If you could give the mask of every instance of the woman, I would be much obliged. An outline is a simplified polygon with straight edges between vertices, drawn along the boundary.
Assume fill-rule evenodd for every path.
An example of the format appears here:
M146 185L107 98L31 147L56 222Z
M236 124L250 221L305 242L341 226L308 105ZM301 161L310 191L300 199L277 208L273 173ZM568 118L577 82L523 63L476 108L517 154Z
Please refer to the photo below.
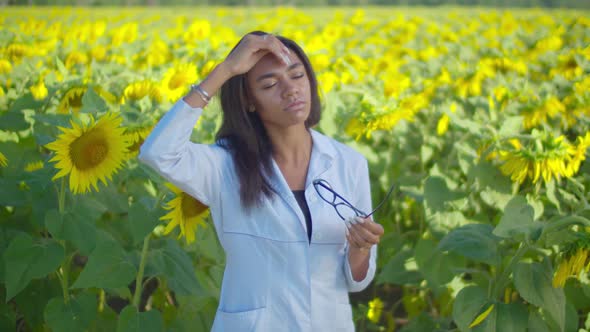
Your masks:
M209 207L219 240L225 251L226 263L218 309L212 331L354 331L348 292L362 291L372 280L375 272L376 246L384 229L369 218L348 218L343 222L341 205L338 211L319 196L314 180L322 179L335 191L350 199L353 206L365 211L371 210L371 203L367 161L359 153L311 129L320 119L320 108L316 78L307 57L299 46L289 39L261 32L253 32L244 36L223 62L216 67L199 85L192 85L189 93L178 101L160 121L141 147L139 159L152 167L168 180ZM212 95L219 89L223 114L223 123L217 135L217 143L212 145L196 144L189 141L193 127Z

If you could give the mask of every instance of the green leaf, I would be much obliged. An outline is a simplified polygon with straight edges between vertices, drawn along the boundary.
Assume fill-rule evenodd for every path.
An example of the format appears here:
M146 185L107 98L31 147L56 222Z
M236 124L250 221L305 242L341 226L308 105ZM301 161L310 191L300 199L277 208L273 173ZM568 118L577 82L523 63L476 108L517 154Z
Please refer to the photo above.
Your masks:
M520 134L522 129L523 123L523 116L512 116L504 119L498 133L500 137L511 137Z
M64 114L34 114L35 123L41 123L46 124L52 127L59 127L57 126L65 127L69 127L70 125L71 116Z
M547 324L543 319L540 314L536 311L530 311L528 322L528 331L543 332L550 332L549 328Z
M436 249L436 243L430 239L420 239L416 245L414 250L416 262L421 273L428 282L430 287L435 290L441 286L451 281L455 275L452 269L455 266L459 265L458 260L448 254L444 254Z
M534 218L534 210L532 206L528 204L526 198L520 196L516 196L508 202L499 223L494 230L493 234L500 237L508 238L524 234L528 239L534 234L540 235L542 223L535 223Z
M533 197L533 195L527 195L526 199L528 204L533 208L534 212L534 219L537 220L543 215L544 211L544 205L543 201L540 200Z
M0 302L0 330L3 331L17 331L16 326L16 315L15 313L10 306L3 302Z
M493 227L488 224L469 224L453 230L440 241L438 248L442 251L450 251L471 259L493 265L499 260L498 247L499 238L492 234Z
M35 243L28 234L18 234L9 245L3 255L5 274L6 290L7 288L6 300L9 300L21 291L32 279L41 278L54 271L59 267L65 256L63 247L58 243L53 240L43 240Z
M565 319L565 309L566 299L562 288L553 288L552 283L552 278L553 272L550 268L548 263L541 264L539 263L525 263L521 262L516 265L514 269L514 284L523 299L532 304L545 309L550 316L558 325L561 331L564 329Z
M130 207L129 212L129 219L127 224L133 239L134 245L142 242L146 235L152 232L153 229L158 225L159 219L157 213L160 212L156 209L152 210L148 210L145 206L140 203L135 203Z
M174 317L171 319L166 319L166 324L169 331L208 331L213 323L217 309L218 301L216 297L220 293L217 293L217 295L205 297L189 296L178 296L177 299L179 305L174 312Z
M494 332L498 331L507 332L517 332L526 331L529 316L526 306L520 303L512 303L508 304L502 303L496 303L495 308L485 320L479 325L472 330L475 332L483 331L488 332Z
M497 320L496 328L497 327L496 331L514 332L521 331L526 331L528 323L528 312L527 308L524 304L520 303L512 303L508 304L502 303L498 303L496 308L497 312L496 318Z
M383 268L377 279L378 284L386 283L402 285L407 284L418 284L423 278L417 270L409 270L406 266L406 261L410 259L413 255L413 251L406 249L397 253Z
M160 332L164 330L163 320L159 311L155 310L144 312L138 312L136 308L132 306L127 306L121 312L117 326L117 332Z
M28 203L24 192L20 189L18 180L0 178L0 188L3 188L0 191L0 206L14 206L12 207L20 206L24 206ZM11 160L8 160L9 164L10 164Z
M437 176L429 176L426 180L424 186L424 191L425 205L431 213L436 212L445 211L445 203L458 199L460 196L459 194L454 192L449 189L446 182L444 178Z
M398 332L414 332L433 331L437 331L436 327L438 324L426 313L422 312L418 316L414 318Z
M480 195L483 201L490 206L494 207L500 210L503 210L507 204L511 199L513 197L512 194L509 194L489 188L487 188L480 192Z
M577 279L573 278L569 278L565 284L564 288L564 293L566 297L568 303L572 304L578 310L582 310L586 312L590 311L590 285L588 285L587 280L581 281Z
M567 215L556 220L552 220L551 223L546 224L542 232L545 234L552 232L557 232L563 230L572 225L578 224L583 226L590 227L590 219L588 219L578 215Z
M95 92L93 88L89 87L82 98L82 107L80 112L91 113L95 113L107 110L107 105L103 98Z
M551 179L550 181L545 183L546 191L546 195L549 201L550 202L556 206L559 212L561 212L561 206L559 201L557 197L556 196L556 191L555 180Z
M177 242L169 239L163 248L159 249L153 250L148 254L148 263L152 272L156 275L160 275L166 278L168 286L178 294L183 295L203 295L204 291L197 280L192 262L190 258L186 252L180 248Z
M28 326L33 331L42 331L42 328L45 322L43 316L45 308L51 298L59 296L63 299L62 289L58 278L39 278L31 281L19 294L15 296L13 300L20 313Z
M87 330L92 321L95 319L97 310L97 300L94 295L83 293L72 299L65 305L63 297L56 297L50 300L45 309L44 316L48 326L54 331L82 332Z
M6 112L0 113L0 130L9 131L13 132L16 131L20 131L28 129L30 125L25 119L24 114L18 111L12 111L10 112Z
M72 214L78 219L82 219L86 220L91 223L93 223L99 220L103 213L109 211L100 198L102 193L94 193L91 195L73 195L72 199L72 203L73 207L71 209ZM108 190L108 187L103 187L100 191ZM111 211L109 212L117 213L117 211Z
M70 242L84 255L89 255L96 245L96 226L91 222L84 218L77 218L70 213L62 215L55 209L47 211L45 218L45 224L48 230L54 238L66 240Z
M484 306L489 303L485 290L478 286L469 286L462 289L459 292L456 297L453 306L453 311L452 315L455 322L461 331L468 331L470 325L478 314L484 309Z
M55 59L56 65L61 75L66 76L68 75L68 71L64 64L58 56L56 54Z
M469 222L465 217L460 211L451 211L447 212L437 212L426 217L429 226L433 232L438 233L436 232L445 234L452 230L462 226L469 223Z
M134 265L128 260L125 252L117 242L105 240L98 243L96 247L88 258L88 262L71 288L86 288L90 287L105 288L116 288L128 285L131 280L133 280L137 271Z
M18 114L22 115L21 111L26 110L37 110L43 105L44 101L36 100L30 92L28 92L21 95L9 106L9 113ZM23 122L18 122L17 129L11 129L10 131L22 130ZM5 123L4 120L0 120L0 123ZM28 129L28 125L23 129ZM24 121L24 118L21 120Z
M430 146L426 145L422 145L420 149L420 153L422 164L427 164L432 157L434 153L434 149Z
M109 305L105 305L102 311L97 312L97 316L91 323L91 325L88 330L94 332L111 332L116 330L118 319L119 318L118 313L114 311Z

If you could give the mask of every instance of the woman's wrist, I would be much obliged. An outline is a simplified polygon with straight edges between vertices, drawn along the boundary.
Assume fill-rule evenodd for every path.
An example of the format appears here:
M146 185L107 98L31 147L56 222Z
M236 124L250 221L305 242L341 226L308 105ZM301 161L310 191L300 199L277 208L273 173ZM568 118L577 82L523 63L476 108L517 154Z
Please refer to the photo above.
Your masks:
M221 87L226 81L232 77L231 73L225 64L225 62L222 62L215 67L205 79L197 85L209 96L213 96ZM192 88L187 95L182 98L188 105L194 108L204 108L208 103L207 98L203 98L203 94L198 91L198 89Z
M355 256L360 257L368 256L370 253L370 248L359 247L352 245L349 244L349 250L350 254Z

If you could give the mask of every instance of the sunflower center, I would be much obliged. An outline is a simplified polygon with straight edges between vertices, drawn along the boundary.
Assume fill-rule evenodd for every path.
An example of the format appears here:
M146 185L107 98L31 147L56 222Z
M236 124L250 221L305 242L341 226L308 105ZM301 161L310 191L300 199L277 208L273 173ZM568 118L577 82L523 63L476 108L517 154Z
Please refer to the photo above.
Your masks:
M200 202L189 195L183 192L182 195L182 201L181 206L183 215L186 219L190 218L195 217L201 214L207 207Z
M82 91L76 91L75 93L68 97L68 104L69 104L71 108L78 109L82 107L82 99L84 92Z
M185 75L182 73L176 73L171 79L169 82L168 87L172 90L176 89L185 84L187 80Z
M94 129L84 134L72 142L70 146L70 155L72 162L78 169L83 170L89 169L95 167L105 160L109 150L105 136L101 130Z

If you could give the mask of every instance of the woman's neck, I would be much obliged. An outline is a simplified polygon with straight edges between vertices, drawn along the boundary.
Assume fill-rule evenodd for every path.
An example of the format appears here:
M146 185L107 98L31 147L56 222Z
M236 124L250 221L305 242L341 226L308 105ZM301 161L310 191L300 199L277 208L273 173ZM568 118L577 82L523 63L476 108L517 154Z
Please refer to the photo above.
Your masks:
M273 147L273 157L277 163L283 164L287 164L295 166L307 166L310 158L312 145L312 140L310 131L304 126L293 126L286 128L282 128L279 130L267 130L270 139Z

